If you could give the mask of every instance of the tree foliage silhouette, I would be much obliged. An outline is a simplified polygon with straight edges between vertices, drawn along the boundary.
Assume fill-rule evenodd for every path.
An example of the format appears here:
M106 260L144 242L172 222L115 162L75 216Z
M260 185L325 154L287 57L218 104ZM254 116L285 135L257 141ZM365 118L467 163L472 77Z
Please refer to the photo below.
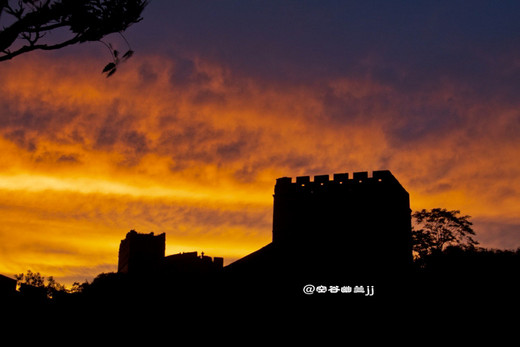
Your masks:
M28 270L26 274L20 273L22 274L15 275L15 279L17 280L18 284L25 284L36 287L43 287L44 285L45 278L38 272L35 273L30 270Z
M119 52L100 40L107 35L114 33L122 34L129 26L142 20L141 13L149 2L145 0L18 0L14 1L6 0L0 0L0 20L4 17L8 26L0 30L0 61L8 60L25 53L37 50L56 50L67 46L90 41L98 41L103 43L111 50L112 60L102 71L110 76L115 72L118 64L132 56L133 52L126 41L128 48L126 52L120 56ZM70 31L65 39L62 35L56 35L54 42L48 34L54 32L62 33L64 28ZM6 18L4 14L11 16Z
M459 210L448 211L447 209L435 208L434 209L417 211L412 214L414 221L412 232L413 251L421 258L436 252L440 252L449 246L458 246L464 248L472 248L479 243L472 238L475 234L472 228L472 222L469 221L470 216L461 216Z
M53 276L49 276L47 279L47 286L45 283L45 277L41 276L39 272L33 272L29 269L26 274L21 273L15 276L18 285L24 284L32 287L41 288L45 288L46 293L48 298L52 298L57 292L66 292L65 286L59 283L55 280Z

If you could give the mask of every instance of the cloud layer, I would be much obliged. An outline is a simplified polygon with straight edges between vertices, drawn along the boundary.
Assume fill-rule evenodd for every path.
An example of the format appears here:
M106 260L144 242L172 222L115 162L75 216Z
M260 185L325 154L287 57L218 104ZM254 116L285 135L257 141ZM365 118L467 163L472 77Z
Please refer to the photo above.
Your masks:
M2 161L0 168L0 272L9 274L33 269L66 281L81 280L115 268L118 244L128 230L167 232L167 252L198 250L232 261L270 242L273 187L276 177L390 169L411 194L412 209L443 207L459 210L474 217L478 238L487 247L515 248L519 246L520 166L517 160L520 148L520 107L517 95L520 67L518 59L518 21L513 21L512 1L488 8L487 2L474 2L472 6L442 2L434 7L404 1L376 6L297 1L267 5L263 2L228 2L218 5L173 2L166 5L150 5L143 21L131 31L139 52L109 80L97 72L107 58L85 46L54 54L34 54L0 65L0 150Z

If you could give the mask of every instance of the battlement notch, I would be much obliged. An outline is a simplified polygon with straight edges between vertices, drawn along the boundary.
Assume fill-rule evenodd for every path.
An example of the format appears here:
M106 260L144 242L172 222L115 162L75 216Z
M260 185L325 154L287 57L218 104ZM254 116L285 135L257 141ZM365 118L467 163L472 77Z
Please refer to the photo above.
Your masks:
M361 184L399 184L399 183L389 170L385 170L372 171L372 176L369 176L369 172L354 172L352 176L347 173L334 173L332 180L331 180L329 175L315 175L311 181L311 176L299 176L294 180L290 177L281 177L276 180L275 190L275 194L278 193L301 191L314 191L320 188L342 186L349 186Z

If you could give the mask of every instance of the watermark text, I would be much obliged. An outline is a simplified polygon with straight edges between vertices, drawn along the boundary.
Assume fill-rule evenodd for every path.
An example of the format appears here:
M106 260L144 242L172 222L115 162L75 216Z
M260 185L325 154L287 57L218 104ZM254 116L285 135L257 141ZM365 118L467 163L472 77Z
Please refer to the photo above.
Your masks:
M333 294L350 294L355 295L374 296L375 290L373 285L361 286L363 285L357 285L353 286L347 285L339 286L341 285L318 285L308 284L303 287L303 293L307 295L320 294L330 293Z

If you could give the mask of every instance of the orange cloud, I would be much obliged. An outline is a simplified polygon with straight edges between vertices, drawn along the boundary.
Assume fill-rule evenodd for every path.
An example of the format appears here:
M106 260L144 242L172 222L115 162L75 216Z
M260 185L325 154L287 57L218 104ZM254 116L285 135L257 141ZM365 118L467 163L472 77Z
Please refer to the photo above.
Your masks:
M519 128L517 108L497 100L479 100L451 83L432 91L406 95L392 87L367 78L327 80L304 86L272 86L235 76L222 65L197 58L182 61L158 56L135 57L110 79L91 73L103 64L54 61L35 55L1 65L0 110L0 189L1 195L0 226L0 273L12 274L30 269L68 281L91 278L101 271L115 271L119 240L130 230L167 232L167 253L198 250L214 256L224 256L229 262L263 246L270 240L272 192L276 177L390 169L410 193L413 209L439 207L462 210L465 214L495 222L507 219L510 225L520 224L517 177L520 173L517 157L520 146L515 131ZM518 239L510 238L500 242L516 248Z

